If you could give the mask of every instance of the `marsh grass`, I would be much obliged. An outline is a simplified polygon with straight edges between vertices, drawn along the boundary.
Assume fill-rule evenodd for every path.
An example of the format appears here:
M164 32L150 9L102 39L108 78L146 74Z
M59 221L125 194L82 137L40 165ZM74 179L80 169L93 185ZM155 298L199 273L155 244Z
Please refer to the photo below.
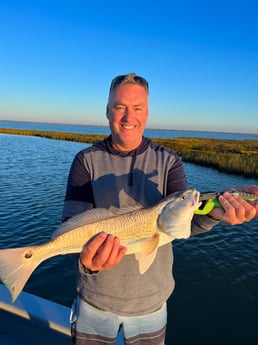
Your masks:
M177 138L152 138L152 141L171 149L178 153L184 162L189 162L204 166L213 168L223 172L251 177L258 177L258 140L234 140L220 139L200 138L181 137ZM0 133L18 135L22 135L35 136L58 140L65 140L77 142L83 142L91 144L103 139L107 136L105 135L95 135L72 133L50 131L30 130L26 130L6 128L0 128Z

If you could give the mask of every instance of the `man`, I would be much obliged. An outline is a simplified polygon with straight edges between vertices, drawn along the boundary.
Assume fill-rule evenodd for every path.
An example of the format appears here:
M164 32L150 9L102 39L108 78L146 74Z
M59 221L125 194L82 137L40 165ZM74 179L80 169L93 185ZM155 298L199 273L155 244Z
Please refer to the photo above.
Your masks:
M106 112L111 132L108 138L78 153L73 162L69 176L63 214L64 220L91 208L103 207L108 209L147 206L157 203L165 196L188 188L183 167L180 159L173 151L154 144L143 135L148 116L148 84L145 79L132 73L114 78L111 84ZM73 327L72 335L74 344L81 345L115 344L118 331L122 327L126 345L135 344L164 345L166 325L166 302L174 287L172 272L173 257L171 244L160 247L155 260L147 272L140 276L134 255L126 255L126 248L120 245L119 239L108 234L104 230L86 245L78 259L78 277L77 290L78 296L72 317ZM192 222L192 234L198 234L209 230L221 220L234 224L250 221L257 213L258 207L246 202L240 198L225 193L220 199L223 209L215 208L206 216L195 215ZM254 186L247 189L258 194L258 188Z

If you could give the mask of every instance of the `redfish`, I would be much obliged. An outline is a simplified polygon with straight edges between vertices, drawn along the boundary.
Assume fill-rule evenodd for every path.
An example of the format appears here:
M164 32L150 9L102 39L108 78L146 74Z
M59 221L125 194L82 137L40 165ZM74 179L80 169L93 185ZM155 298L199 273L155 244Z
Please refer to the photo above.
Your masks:
M151 207L126 210L120 209L111 212L110 210L98 208L87 211L73 217L66 222L60 225L54 233L54 237L44 244L18 248L4 249L0 250L0 279L10 291L13 303L18 296L32 273L40 263L54 256L75 253L80 253L87 242L98 233L104 231L119 238L121 245L127 247L127 254L134 254L139 266L139 273L143 275L154 261L158 247L162 246L176 239L189 237L191 233L191 221L195 210L200 206L199 197L199 192L195 190L188 190L186 191L173 194L163 199L157 204Z

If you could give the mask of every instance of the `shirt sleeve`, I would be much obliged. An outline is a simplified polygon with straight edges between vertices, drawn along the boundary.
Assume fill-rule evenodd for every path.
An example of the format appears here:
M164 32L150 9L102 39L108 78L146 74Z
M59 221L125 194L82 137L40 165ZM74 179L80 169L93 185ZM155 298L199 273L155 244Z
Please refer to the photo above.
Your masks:
M175 157L175 161L174 163L168 172L167 187L167 195L171 194L178 191L182 191L187 189L187 182L185 173L183 165L181 160L179 156L177 154Z
M94 200L90 174L86 167L84 155L83 151L80 151L75 157L71 166L68 178L63 212L63 221L64 221L73 216L86 210L94 207Z

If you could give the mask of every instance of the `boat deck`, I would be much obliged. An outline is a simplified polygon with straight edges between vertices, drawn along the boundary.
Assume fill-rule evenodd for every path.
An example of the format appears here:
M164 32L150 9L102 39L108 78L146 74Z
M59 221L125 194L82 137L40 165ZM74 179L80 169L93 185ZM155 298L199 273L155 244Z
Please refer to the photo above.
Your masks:
M22 292L13 305L11 301L10 295L6 288L0 283L0 345L50 345L54 344L63 345L71 345L70 336L70 325L69 323L70 309L66 307L28 293ZM123 345L122 335L120 333L117 341L117 345Z
M71 345L70 339L69 318L69 308L59 305L55 303L27 293L23 292L14 304L11 303L11 299L9 293L5 287L0 284L0 345L44 345L48 344Z
M0 313L1 326L0 329L0 345L43 345L50 344L67 345L71 345L70 337L69 336L53 330L47 327L42 327L42 325L36 324L30 320L21 317L1 310Z

